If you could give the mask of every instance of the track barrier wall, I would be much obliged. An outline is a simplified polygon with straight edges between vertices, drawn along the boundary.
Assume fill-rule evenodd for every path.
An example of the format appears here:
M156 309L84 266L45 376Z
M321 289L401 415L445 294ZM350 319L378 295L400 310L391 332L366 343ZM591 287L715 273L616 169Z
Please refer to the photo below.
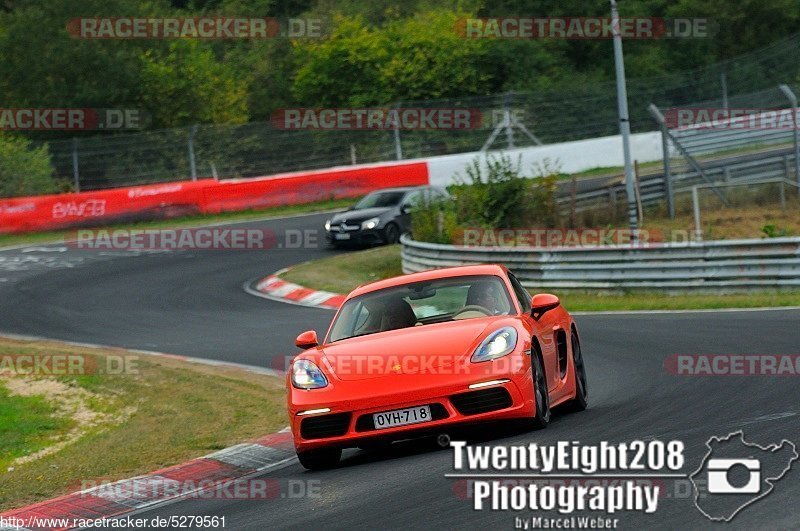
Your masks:
M161 219L196 214L210 214L306 203L323 200L357 197L376 189L393 186L422 185L428 183L428 169L425 161L349 168L336 168L322 171L297 173L250 179L217 181L213 179L193 181L181 181L98 191L6 199L0 200L0 233L14 233L49 230L151 219Z

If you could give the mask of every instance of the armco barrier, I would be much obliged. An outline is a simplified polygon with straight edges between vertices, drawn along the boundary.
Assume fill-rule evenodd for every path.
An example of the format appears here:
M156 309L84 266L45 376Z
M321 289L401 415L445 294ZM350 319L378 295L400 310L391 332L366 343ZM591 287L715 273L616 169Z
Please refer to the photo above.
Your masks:
M154 218L167 218L190 214L213 213L298 204L327 199L355 197L376 189L395 186L428 184L428 171L426 162L417 162L335 169L313 172L306 172L243 180L218 181L211 179L184 181L80 193L40 196L0 200L0 233L24 232L103 224Z
M418 242L405 235L401 239L403 272L408 273L442 267L482 263L501 263L510 268L527 287L536 288L666 289L672 291L696 290L706 288L715 290L800 287L800 238L781 238L754 240L713 241L700 243L670 244L648 247L588 248L514 248L466 247Z

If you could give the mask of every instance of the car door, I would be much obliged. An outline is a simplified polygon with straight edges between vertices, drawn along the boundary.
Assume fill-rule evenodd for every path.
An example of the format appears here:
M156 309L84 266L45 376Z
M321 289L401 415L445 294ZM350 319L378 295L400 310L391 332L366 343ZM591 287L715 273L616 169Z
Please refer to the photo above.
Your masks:
M547 312L537 321L531 314L531 298L527 291L513 274L509 273L509 277L516 297L519 302L523 312L523 317L530 326L533 334L539 338L549 391L551 391L559 385L561 377L556 336L558 332L557 319L554 312Z

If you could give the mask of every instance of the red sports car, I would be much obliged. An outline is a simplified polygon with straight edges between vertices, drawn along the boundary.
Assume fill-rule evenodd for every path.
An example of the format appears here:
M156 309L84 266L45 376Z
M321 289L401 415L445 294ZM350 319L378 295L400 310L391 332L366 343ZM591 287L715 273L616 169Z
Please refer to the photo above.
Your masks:
M503 419L525 419L533 427L544 427L549 423L551 407L562 404L579 411L587 406L586 376L576 324L555 295L539 294L531 298L514 275L501 265L479 265L425 271L371 283L353 290L339 309L322 344L313 330L299 334L295 345L306 350L295 358L287 375L289 417L300 464L311 470L336 466L345 447L369 448L393 441L429 434L444 433L457 424Z

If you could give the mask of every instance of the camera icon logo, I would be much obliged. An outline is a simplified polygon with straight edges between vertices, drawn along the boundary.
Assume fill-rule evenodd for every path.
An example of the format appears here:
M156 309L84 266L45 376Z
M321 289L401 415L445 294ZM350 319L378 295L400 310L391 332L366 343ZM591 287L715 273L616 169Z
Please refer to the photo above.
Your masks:
M737 431L724 436L713 436L706 442L707 452L698 469L688 477L695 488L694 503L698 510L710 520L729 522L742 510L769 495L776 487L781 489L781 480L789 474L793 463L800 459L796 446L791 441L784 439L777 443L762 445L746 441L742 431Z
M761 463L756 459L709 459L707 466L707 488L709 494L758 494L761 489ZM743 467L749 474L747 482L740 486L736 486L730 477L735 470Z

